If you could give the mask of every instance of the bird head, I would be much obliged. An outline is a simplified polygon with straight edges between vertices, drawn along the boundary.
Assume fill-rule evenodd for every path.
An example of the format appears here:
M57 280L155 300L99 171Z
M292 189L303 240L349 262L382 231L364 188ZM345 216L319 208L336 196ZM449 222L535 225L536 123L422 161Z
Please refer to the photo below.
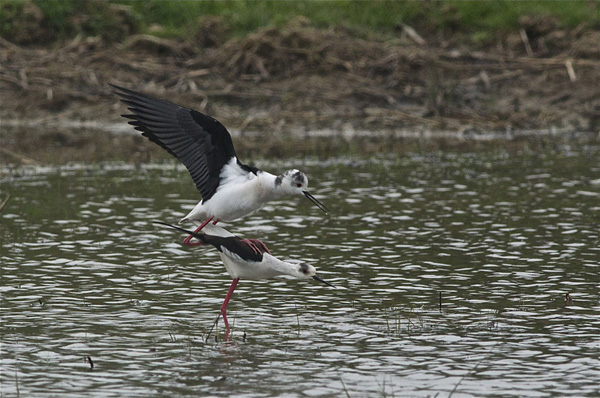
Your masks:
M308 192L308 179L305 173L295 169L291 169L276 177L275 182L276 188L281 189L283 193L294 194L301 194L307 198L317 206L321 210L326 213L330 212L328 208L324 205L312 195Z
M311 278L315 280L319 281L329 286L334 287L331 283L327 282L316 275L316 271L315 267L309 264L305 263L294 264L297 274L298 279L307 279Z

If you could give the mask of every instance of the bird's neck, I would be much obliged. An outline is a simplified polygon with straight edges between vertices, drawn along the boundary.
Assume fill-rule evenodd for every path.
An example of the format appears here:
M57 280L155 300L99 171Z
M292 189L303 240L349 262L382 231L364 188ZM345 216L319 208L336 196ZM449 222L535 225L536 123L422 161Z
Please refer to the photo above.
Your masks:
M274 175L264 171L258 173L259 184L262 188L262 194L265 200L275 200L280 198L284 196L285 194L281 188L280 184L277 184L276 181L277 177Z
M302 278L299 273L297 267L293 264L280 260L267 253L263 253L263 266L269 269L273 275L288 275L294 277L298 279Z

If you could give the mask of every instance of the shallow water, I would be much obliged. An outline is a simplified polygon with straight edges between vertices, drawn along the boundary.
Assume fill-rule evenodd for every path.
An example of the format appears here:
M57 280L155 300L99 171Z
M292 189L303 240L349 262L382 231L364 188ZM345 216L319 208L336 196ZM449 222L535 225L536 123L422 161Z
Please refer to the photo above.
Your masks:
M229 320L234 322L232 340L224 343L222 323L215 335L204 341L230 283L215 249L181 247L182 235L149 223L153 220L175 222L199 200L187 173L173 163L138 167L117 164L1 171L0 203L9 192L12 196L0 216L2 347L1 396L237 396L242 397L483 396L600 396L600 147L555 148L542 155L500 152L416 155L355 160L260 162L264 168L277 171L296 165L311 176L311 191L335 213L328 218L302 197L273 202L254 215L226 226L237 234L264 240L276 256L313 263L323 278L338 286L336 290L312 280L241 281L229 305ZM574 301L564 302L568 292Z

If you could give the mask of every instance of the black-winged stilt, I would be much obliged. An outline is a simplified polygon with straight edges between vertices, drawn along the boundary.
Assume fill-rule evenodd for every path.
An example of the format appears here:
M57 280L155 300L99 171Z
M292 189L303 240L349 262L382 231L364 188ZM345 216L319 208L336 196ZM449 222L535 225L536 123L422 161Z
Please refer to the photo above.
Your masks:
M213 225L220 221L231 221L259 210L266 202L277 199L289 194L302 194L326 213L330 211L308 191L308 178L304 173L295 169L289 170L278 176L241 163L236 155L230 134L220 122L195 110L179 106L173 103L111 84L132 113L123 116L133 121L128 122L151 141L159 145L182 162L188 170L203 199L179 222L189 221L201 223L195 232L199 231L212 221ZM246 241L258 255L265 247L259 240ZM192 234L183 241L185 245L201 244L191 242ZM252 242L260 244L260 248Z
M233 279L227 294L221 307L221 312L226 328L226 337L230 332L230 327L226 317L226 309L229 301L238 283L240 278L254 280L269 279L279 275L287 275L299 279L314 279L332 287L333 285L317 276L315 267L305 263L292 263L280 260L263 249L258 253L246 244L246 240L241 238L218 226L209 226L210 233L202 232L194 232L166 223L155 221L155 223L167 226L188 234L206 244L212 245L220 252L220 256L228 273Z

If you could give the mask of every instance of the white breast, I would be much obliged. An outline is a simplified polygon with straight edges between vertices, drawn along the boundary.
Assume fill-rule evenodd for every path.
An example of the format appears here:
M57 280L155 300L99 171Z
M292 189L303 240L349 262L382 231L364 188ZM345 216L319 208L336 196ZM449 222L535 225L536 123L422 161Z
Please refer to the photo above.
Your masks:
M234 157L223 169L221 173L221 184L215 193L208 201L199 203L182 221L188 220L193 221L203 221L211 217L224 221L232 221L259 210L267 201L277 198L278 196L274 189L275 176L260 170L257 175L245 171L238 164Z

